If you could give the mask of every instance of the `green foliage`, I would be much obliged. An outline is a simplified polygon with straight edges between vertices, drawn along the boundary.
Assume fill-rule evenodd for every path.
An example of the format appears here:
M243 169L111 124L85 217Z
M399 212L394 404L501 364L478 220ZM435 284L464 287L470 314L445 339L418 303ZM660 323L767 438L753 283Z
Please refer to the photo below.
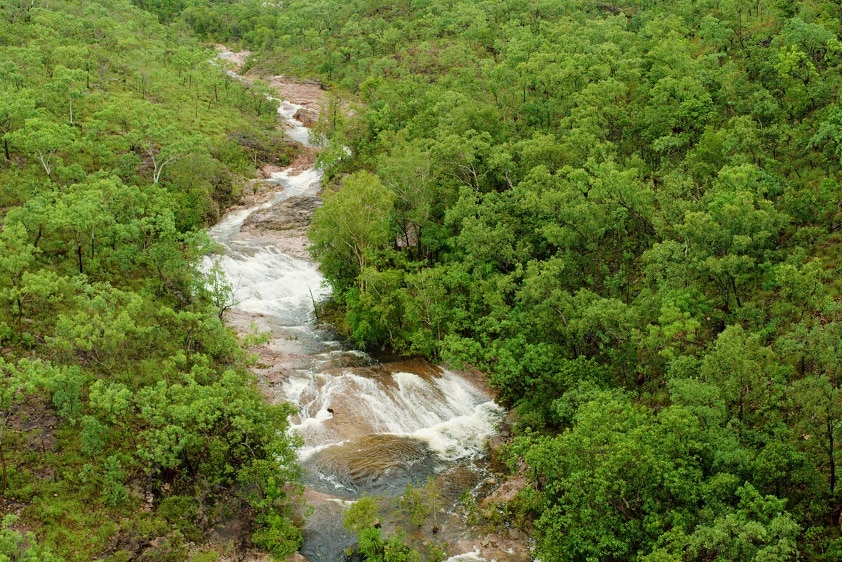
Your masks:
M833 2L535 2L362 2L291 0L279 11L261 2L136 1L182 34L190 29L205 40L246 44L256 52L249 64L275 73L320 79L331 91L318 127L329 142L319 160L341 189L329 190L310 230L312 244L356 344L383 346L486 369L506 404L517 407L523 439L512 450L532 468L532 490L519 508L536 518L538 550L545 559L838 559L840 380L842 373L838 186L841 178L839 9ZM167 483L187 495L185 474L209 485L237 485L266 528L255 540L286 550L285 473L275 474L265 462L271 451L292 449L239 419L247 414L275 424L281 416L235 399L235 387L252 388L236 368L241 353L216 317L230 302L224 285L202 289L193 266L205 243L194 233L236 195L238 177L278 150L265 128L275 114L263 83L236 84L205 63L211 54L176 41L152 17L121 0L81 7L71 2L5 3L0 21L0 123L4 167L0 173L0 344L13 350L4 372L15 390L3 398L4 444L22 441L8 422L34 400L76 431L77 465L90 464L92 481L112 483L115 510L133 501L118 494L130 474L146 473L159 493ZM371 526L363 501L352 517L362 551L373 560L411 556ZM16 494L33 489L22 454L3 461ZM253 460L236 442L247 436L264 444ZM19 384L24 373L37 373L36 391Z
M285 163L292 152L275 122L277 102L265 99L266 85L248 85L229 79L212 54L182 30L168 29L127 0L104 0L92 2L0 2L0 152L0 378L0 465L4 498L22 505L19 524L8 521L2 531L3 560L88 560L101 557L183 560L188 556L185 541L201 542L223 514L240 510L254 517L254 529L287 540L287 551L301 540L291 522L289 506L296 494L295 444L286 435L288 408L267 406L246 368L248 356L218 316L230 303L221 282L208 289L198 265L210 244L201 229L235 201L241 184L263 163ZM166 2L143 6L175 17L187 4ZM122 544L147 545L160 538L148 552L120 550Z
M695 560L711 556L725 560L791 560L797 558L796 538L800 529L792 515L784 511L785 500L762 495L749 484L738 486L739 480L721 464L727 449L717 439L726 436L702 422L693 409L673 405L654 415L621 394L604 392L592 394L577 409L573 427L559 436L514 445L525 449L525 460L536 473L546 504L537 522L541 555L556 560L611 557L630 558L650 552L640 560ZM719 464L721 470L712 472L709 467Z
M256 546L263 548L270 552L277 560L281 560L296 552L302 541L301 530L288 519L277 514L272 514L261 521L261 528L252 535L252 540Z
M437 520L439 512L443 512L444 506L442 502L441 490L436 480L431 478L423 487L415 487L408 485L401 496L397 497L396 506L397 512L407 518L412 526L419 528L423 526L434 528L438 526Z
M652 562L658 560L695 560L712 557L721 560L785 561L798 559L796 540L799 530L798 524L783 509L785 501L771 496L763 497L749 484L736 490L739 501L735 509L729 510L708 524L698 526L689 537L681 529L673 530L661 537L666 546L658 548L641 560Z
M593 2L442 2L379 3L291 1L278 13L266 14L256 0L232 5L192 6L183 21L208 38L235 38L256 49L253 65L285 74L315 76L333 89L319 128L331 142L322 159L327 175L388 193L357 243L342 221L359 215L360 196L346 199L331 191L311 230L315 252L345 314L344 329L359 346L385 346L488 371L502 401L518 410L517 430L532 436L515 448L533 469L533 492L519 509L536 518L539 551L545 559L832 559L841 501L836 467L840 443L837 388L840 372L839 252L840 110L839 9L831 2L637 2L609 6Z
M404 492L400 497L398 501L398 507L404 514L408 516L411 522L415 526L420 527L432 511L430 507L425 504L423 492L412 487L411 485L408 485Z
M365 496L354 502L350 505L343 518L343 526L347 529L357 533L372 527L378 522L378 507L377 500L371 497Z
M360 172L344 178L340 190L326 192L324 203L314 214L308 235L312 243L312 255L319 260L326 276L337 289L347 289L355 279L360 279L359 288L362 293L366 292L367 284L363 276L374 251L388 242L391 233L389 219L393 203L393 195L385 188L377 177L367 172Z
M406 537L401 533L396 533L390 537L384 537L380 527L380 520L378 516L378 505L376 499L369 497L362 497L351 505L347 510L343 519L343 524L345 528L355 533L358 541L357 550L364 560L372 562L420 562L421 556L418 552L411 549L406 543Z
M52 554L50 550L39 546L36 542L33 533L21 533L11 527L19 520L15 515L6 515L3 519L0 531L0 561L5 562L62 562L62 558Z

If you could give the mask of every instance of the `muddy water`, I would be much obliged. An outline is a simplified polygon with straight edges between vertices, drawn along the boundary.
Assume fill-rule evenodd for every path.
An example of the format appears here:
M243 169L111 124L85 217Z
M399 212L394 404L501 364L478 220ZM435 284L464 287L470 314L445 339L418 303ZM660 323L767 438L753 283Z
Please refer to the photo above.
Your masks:
M318 325L313 305L330 295L315 262L294 257L303 253L280 251L291 243L277 244L277 235L243 228L250 215L280 213L292 201L318 197L321 174L316 168L282 170L271 175L272 195L261 204L231 211L209 232L221 250L207 262L217 262L234 290L233 305L227 321L241 332L252 327L269 334L269 341L258 350L261 358L257 370L273 400L291 402L299 412L292 420L292 430L303 438L299 458L305 470L306 498L311 507L301 551L310 562L333 562L343 560L343 550L354 541L342 527L342 513L349 502L363 495L394 496L403 492L407 484L422 485L431 477L453 474L450 482L456 487L480 480L484 471L487 442L494 434L503 412L484 389L466 377L417 359L383 364L342 344L328 327ZM291 139L309 146L309 131L292 117L303 106L283 101L279 110Z

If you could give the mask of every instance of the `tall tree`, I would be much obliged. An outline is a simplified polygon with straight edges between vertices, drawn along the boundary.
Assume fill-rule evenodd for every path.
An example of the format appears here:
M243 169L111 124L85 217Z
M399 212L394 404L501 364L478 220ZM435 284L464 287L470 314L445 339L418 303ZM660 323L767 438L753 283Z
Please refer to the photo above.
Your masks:
M378 177L368 172L359 172L345 177L339 190L325 192L323 205L314 214L308 236L313 243L312 252L315 258L319 259L327 277L338 288L347 288L365 271L374 252L390 244L393 234L390 221L395 196L383 185ZM359 289L365 293L365 284L360 277Z

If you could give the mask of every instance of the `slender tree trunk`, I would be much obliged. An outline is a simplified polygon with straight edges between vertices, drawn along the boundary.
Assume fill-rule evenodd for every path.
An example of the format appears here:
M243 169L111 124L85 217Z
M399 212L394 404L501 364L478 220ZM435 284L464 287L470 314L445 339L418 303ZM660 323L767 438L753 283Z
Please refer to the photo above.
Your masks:
M422 255L423 249L421 237L421 227L416 225L415 229L416 241L416 257L418 260L422 260Z
M836 476L835 455L834 450L835 446L833 434L833 420L829 415L826 423L827 427L828 445L829 467L830 471L829 480L829 484L831 496L835 495L835 490L837 477Z
M4 451L3 440L0 436L0 472L2 472L2 488L4 492L8 489L9 485L8 479L7 468Z
M741 302L736 284L736 281L734 277L731 277L730 281L734 295L737 307L740 308L742 307Z
M22 333L22 319L23 315L22 308L22 303L19 292L16 296L16 301L18 312L16 316L18 333Z

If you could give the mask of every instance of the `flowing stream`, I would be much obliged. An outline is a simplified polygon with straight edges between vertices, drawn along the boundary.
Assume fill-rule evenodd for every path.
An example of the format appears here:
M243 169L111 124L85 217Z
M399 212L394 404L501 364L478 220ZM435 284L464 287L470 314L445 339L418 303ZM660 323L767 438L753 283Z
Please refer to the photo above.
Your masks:
M305 528L305 541L301 551L309 562L337 562L343 560L344 548L353 544L353 538L342 527L342 512L347 503L364 495L391 497L402 494L408 484L423 485L429 477L461 473L454 486L471 486L482 479L489 438L494 435L503 412L482 387L465 376L416 360L381 363L342 344L329 327L319 326L314 313L314 303L330 296L316 263L284 253L267 237L242 228L252 214L270 212L287 201L317 197L322 173L316 168L300 170L288 169L272 174L273 193L269 200L249 208L230 211L209 233L219 246L218 254L207 260L217 262L234 291L234 305L228 320L242 327L252 324L271 335L257 370L277 401L288 401L297 407L298 414L292 418L292 430L303 438L298 457L305 471L306 496L312 511ZM309 130L293 118L300 106L283 101L278 112L287 124L287 137L309 146Z

